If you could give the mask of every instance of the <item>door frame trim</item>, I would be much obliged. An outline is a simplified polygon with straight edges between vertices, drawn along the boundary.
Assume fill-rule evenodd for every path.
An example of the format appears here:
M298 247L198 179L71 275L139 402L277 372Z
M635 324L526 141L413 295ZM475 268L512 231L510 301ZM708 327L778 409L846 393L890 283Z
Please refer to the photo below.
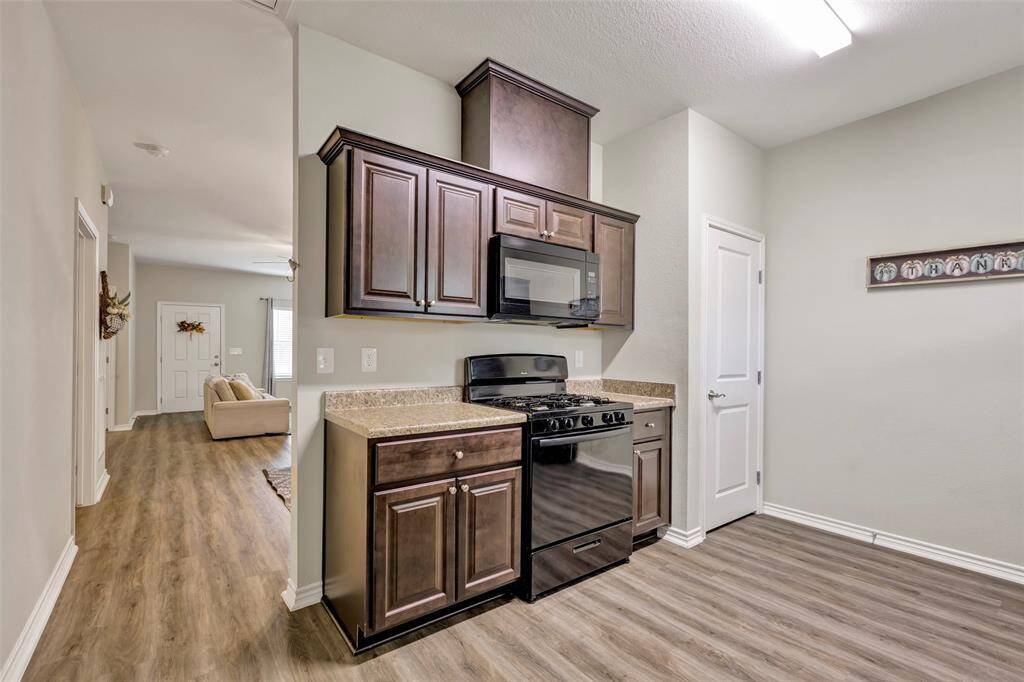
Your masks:
M707 369L705 359L705 343L710 307L709 295L706 279L708 271L707 246L710 229L716 229L758 242L761 246L759 269L765 272L766 236L762 233L706 213L701 215L698 249L700 269L690 281L691 288L690 303L697 302L696 319L691 318L699 327L691 332L690 357L688 362L690 377L700 377L698 382L690 382L689 393L688 425L698 458L697 474L698 504L698 526L703 538L707 532L707 492L705 482L705 474L707 470L706 433L709 416L709 402L705 397L708 390ZM766 277L759 288L760 326L758 356L762 379L757 391L758 401L757 470L762 472L761 484L757 486L757 500L755 513L763 513L764 468L763 464L764 448L764 402L766 379L764 372L765 348L765 299Z
M78 305L78 296L84 293L87 300L95 302L99 296L100 260L100 232L80 199L75 197L75 219L73 229L75 266L74 281L75 308L73 326L73 368L77 374L80 350L92 356L91 375L87 379L91 384L82 388L73 380L74 391L72 425L73 470L72 517L72 537L74 533L75 506L90 506L98 502L103 490L99 482L106 477L105 468L102 474L97 472L97 462L104 449L105 431L100 428L99 411L107 396L100 391L100 374L102 367L102 345L97 314L85 317ZM93 244L89 272L81 272L78 267L82 256L78 243L79 236ZM90 433L93 438L87 440L82 438L83 432ZM86 421L91 424L91 431L85 428ZM82 348L84 342L88 347Z
M153 414L163 414L161 397L162 393L162 331L161 326L163 306L170 305L214 307L220 308L221 319L220 324L220 355L222 375L225 361L226 329L225 305L220 303L207 303L158 300L156 304L156 350L157 354L156 363L156 408Z

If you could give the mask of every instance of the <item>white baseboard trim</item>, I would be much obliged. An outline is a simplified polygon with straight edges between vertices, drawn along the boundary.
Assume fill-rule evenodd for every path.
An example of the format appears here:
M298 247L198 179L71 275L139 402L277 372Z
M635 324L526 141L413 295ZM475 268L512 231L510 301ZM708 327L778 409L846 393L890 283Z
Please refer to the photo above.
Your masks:
M105 468L96 485L94 497L94 504L98 503L101 499L109 482L110 478L108 471Z
M282 597L291 612L319 603L323 594L323 585L321 581L298 588L297 589L293 581L288 579L286 590L282 592Z
M21 679L29 663L49 618L78 551L74 536L70 536L47 582L12 650L0 671L0 682L15 682Z
M775 504L764 503L764 514L859 540L872 544L940 562L1024 585L1024 567L995 559L981 556L915 539Z
M131 431L133 428L137 415L133 415L127 424L116 424L108 428L108 432Z
M703 542L706 535L701 527L699 527L689 530L683 530L669 525L664 534L664 539L671 543L688 549L696 546Z
M144 416L150 416L160 414L159 410L138 410L133 413L132 420L131 420L134 425L134 421L139 417Z

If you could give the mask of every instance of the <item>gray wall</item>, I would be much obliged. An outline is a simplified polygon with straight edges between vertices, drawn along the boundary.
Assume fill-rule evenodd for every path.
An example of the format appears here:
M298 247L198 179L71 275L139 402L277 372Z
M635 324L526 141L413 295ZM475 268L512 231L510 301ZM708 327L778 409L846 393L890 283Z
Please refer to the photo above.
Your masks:
M135 361L134 338L136 320L134 316L129 321L128 325L115 336L116 351L115 368L116 377L114 415L116 425L128 425L135 410L135 402L134 365ZM134 292L135 282L135 269L134 258L130 245L109 241L108 246L108 277L110 285L116 287L118 297L122 297L129 292ZM129 306L134 315L136 310L134 302L129 298Z
M460 155L460 101L453 86L300 25L297 42L298 215L294 242L300 264L297 281L297 363L298 381L293 422L296 488L302 492L293 503L293 543L291 575L300 587L320 580L322 453L322 395L325 390L372 386L452 385L461 382L461 361L465 356L478 353L527 351L564 354L572 358L574 349L584 350L584 368L569 368L574 376L597 377L601 369L601 332L489 324L452 324L385 320L329 319L324 317L325 277L324 268L326 169L314 154L336 124L457 160ZM315 374L315 348L335 348L335 373ZM359 370L359 348L378 347L379 371L370 375Z
M767 156L767 348L766 501L1024 566L1024 280L865 290L865 258L871 255L1024 238L1024 68L1018 68L769 152Z
M642 215L636 231L635 330L631 332L605 331L603 341L603 375L612 378L627 378L677 384L677 400L685 400L687 371L687 204L688 112L684 111L626 135L604 145L604 198L610 204ZM674 412L672 435L673 480L672 525L682 530L686 528L686 403L682 403Z
M0 4L3 90L0 141L2 173L2 234L0 238L0 305L4 317L0 330L0 400L3 418L0 440L0 662L7 660L73 532L72 424L74 227L75 197L80 198L100 233L98 245L101 268L106 267L107 211L100 201L100 187L106 177L75 87L43 5L37 1Z
M247 372L256 385L263 386L263 367L266 333L266 302L258 299L265 297L291 299L293 286L283 277L233 271L138 262L137 267L135 300L136 330L136 410L156 410L157 404L156 371L157 328L156 315L158 301L223 304L225 308L224 332L225 348L240 347L243 355L224 355L223 373ZM281 397L287 397L287 388Z

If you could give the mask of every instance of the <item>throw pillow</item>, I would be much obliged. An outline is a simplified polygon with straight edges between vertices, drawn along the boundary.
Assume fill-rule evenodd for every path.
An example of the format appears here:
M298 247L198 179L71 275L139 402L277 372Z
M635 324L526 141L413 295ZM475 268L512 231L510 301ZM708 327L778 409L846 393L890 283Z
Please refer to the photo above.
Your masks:
M237 379L234 379L228 382L231 389L234 393L238 400L246 401L259 399L258 395L247 383Z
M221 401L236 401L237 399L232 389L227 380L222 377L216 377L210 380L210 385L217 397Z

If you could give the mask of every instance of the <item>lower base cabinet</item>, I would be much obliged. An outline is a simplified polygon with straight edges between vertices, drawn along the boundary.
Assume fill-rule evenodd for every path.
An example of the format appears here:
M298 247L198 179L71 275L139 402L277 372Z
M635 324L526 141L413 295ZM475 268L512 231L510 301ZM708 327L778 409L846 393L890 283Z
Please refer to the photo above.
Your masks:
M633 488L634 507L633 512L633 537L645 535L670 522L671 454L670 448L671 420L671 407L634 413Z
M394 633L415 627L417 619L459 610L461 602L470 605L508 588L510 592L520 577L522 516L521 428L440 434L414 438L371 441L328 421L326 428L324 543L324 602L355 651L362 651ZM426 469L436 473L427 480L397 482L392 459L405 457L414 452L416 461L427 465L406 467L407 476L421 476Z

